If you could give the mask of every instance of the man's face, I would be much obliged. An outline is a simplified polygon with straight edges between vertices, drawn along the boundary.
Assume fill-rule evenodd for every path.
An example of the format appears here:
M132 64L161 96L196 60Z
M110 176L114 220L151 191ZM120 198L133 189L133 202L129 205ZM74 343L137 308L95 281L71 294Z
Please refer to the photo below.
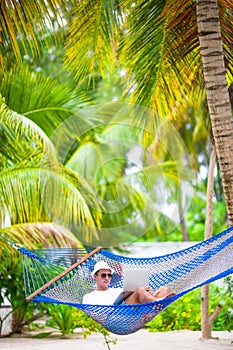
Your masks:
M94 276L95 279L97 284L97 290L101 290L103 291L108 289L110 281L111 281L111 271L108 269L100 269Z

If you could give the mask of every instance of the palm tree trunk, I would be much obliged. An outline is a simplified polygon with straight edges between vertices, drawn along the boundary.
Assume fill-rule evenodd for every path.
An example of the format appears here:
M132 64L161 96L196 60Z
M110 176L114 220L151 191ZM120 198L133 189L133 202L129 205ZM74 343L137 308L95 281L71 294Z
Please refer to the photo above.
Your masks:
M218 5L216 0L197 0L197 21L203 67L204 80L206 88L207 100L211 121L216 150L222 178L223 187L227 210L228 220L229 225L233 225L233 156L233 125L230 100L226 79L226 73L222 45Z
M189 241L187 229L185 220L184 211L182 205L182 201L178 201L179 209L179 216L181 228L183 240L185 242Z
M207 194L206 212L205 231L205 239L211 238L212 234L212 204L214 185L214 170L216 162L216 153L214 144L213 143L210 155L208 175ZM210 323L209 316L209 285L205 285L202 287L201 296L202 318L202 339L211 339L211 328L212 324Z
M205 230L205 239L212 237L212 202L214 191L214 170L216 163L216 153L215 146L212 142L212 149L211 147L209 166L208 174L207 195L206 213ZM213 336L211 335L212 329L212 325L214 321L217 317L222 308L222 305L217 305L213 313L209 316L209 285L204 285L202 288L201 298L202 314L202 340L209 339Z

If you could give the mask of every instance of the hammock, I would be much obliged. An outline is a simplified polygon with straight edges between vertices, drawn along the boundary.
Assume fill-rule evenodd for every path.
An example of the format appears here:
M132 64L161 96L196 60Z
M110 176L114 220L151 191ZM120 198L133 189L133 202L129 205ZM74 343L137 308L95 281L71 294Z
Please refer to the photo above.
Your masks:
M133 258L114 254L99 247L90 252L69 248L59 248L32 250L28 250L23 247L17 249L22 253L23 263L23 272L27 301L65 304L76 307L84 312L111 332L117 334L129 334L137 331L169 305L182 296L192 290L233 273L233 238L232 227L209 239L185 249L171 254L150 258ZM123 286L122 268L139 269L145 268L150 270L150 286L154 290L163 285L168 286L171 291L175 291L176 295L158 301L141 304L127 305L96 305L82 304L83 295L95 289L95 282L91 276L91 271L98 260L105 260L115 272L112 277L110 287L115 288Z

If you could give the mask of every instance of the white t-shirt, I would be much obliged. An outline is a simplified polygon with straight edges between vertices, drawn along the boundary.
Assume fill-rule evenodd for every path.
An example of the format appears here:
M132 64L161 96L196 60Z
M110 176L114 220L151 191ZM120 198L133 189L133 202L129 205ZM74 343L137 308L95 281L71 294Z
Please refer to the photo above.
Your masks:
M109 289L105 291L101 291L95 290L83 296L83 302L84 304L101 305L112 305L118 296L123 290L122 288L109 288Z

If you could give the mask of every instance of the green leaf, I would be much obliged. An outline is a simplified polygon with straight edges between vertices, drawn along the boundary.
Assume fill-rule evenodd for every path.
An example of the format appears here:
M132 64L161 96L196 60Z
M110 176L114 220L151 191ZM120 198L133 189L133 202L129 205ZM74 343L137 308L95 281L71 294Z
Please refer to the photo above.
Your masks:
M41 38L44 37L44 45L48 45L51 44L51 35L54 43L60 34L57 30L57 26L65 26L66 22L71 20L72 16L72 6L75 2L70 0L68 4L66 0L39 0L36 2L25 2L21 1L17 2L9 0L4 0L1 2L0 15L0 21L2 25L0 41L1 42L0 61L1 66L7 65L8 58L12 59L12 55L16 59L18 64L22 64L22 57L26 54L30 55L34 57L40 54L40 46L42 42Z
M75 73L75 78L80 82L86 79L94 84L95 84L95 76L99 74L104 76L107 68L107 70L114 66L115 62L115 56L118 44L118 27L117 25L120 21L121 15L118 11L118 4L111 0L91 0L93 1L84 0L76 3L74 14L74 19L69 29L69 35L66 44L66 52L65 61L68 65L70 70Z
M42 338L46 338L50 336L53 332L43 332L32 336L32 338L37 338L41 339Z
M51 135L56 128L65 120L77 112L82 105L90 102L90 98L87 97L86 93L80 90L66 84L59 84L53 79L49 77L45 78L40 74L32 70L26 65L19 67L14 67L3 75L3 78L0 84L0 90L5 99L6 102L11 109L28 118L35 122L47 135Z

